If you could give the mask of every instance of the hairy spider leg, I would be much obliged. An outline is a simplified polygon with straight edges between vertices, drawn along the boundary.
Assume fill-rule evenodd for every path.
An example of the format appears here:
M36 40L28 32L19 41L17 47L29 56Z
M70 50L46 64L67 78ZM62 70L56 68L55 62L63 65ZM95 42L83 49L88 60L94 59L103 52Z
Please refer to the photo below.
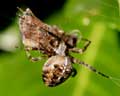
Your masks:
M31 48L27 48L26 46L25 51L27 56L29 60L33 62L43 60L41 59L45 57L43 56L33 57L30 52L31 51L33 51L33 49ZM34 50L34 51L38 51L40 54L40 51L38 50Z
M101 75L101 76L111 80L113 83L119 87L120 87L120 79L119 78L115 78L111 76L109 76L97 70L97 69L90 65L85 63L85 62L77 60L78 59L72 58L73 60L72 59L73 63L80 64L92 71L96 73L97 74Z
M83 38L80 39L83 41L85 41L84 47L82 48L73 48L69 50L76 53L78 53L83 54L91 43L91 41L87 39Z

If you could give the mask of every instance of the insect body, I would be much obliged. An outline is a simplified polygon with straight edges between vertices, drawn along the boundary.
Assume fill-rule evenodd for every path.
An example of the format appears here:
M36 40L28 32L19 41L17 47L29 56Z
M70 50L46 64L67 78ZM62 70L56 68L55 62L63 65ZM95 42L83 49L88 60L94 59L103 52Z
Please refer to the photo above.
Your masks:
M75 36L75 33L71 34L67 34L62 30L55 26L51 26L44 23L36 17L35 16L29 8L26 9L26 11L24 11L19 8L18 9L22 12L22 16L20 16L19 21L19 26L22 36L22 40L29 59L33 61L36 61L41 60L42 57L32 57L30 53L28 52L31 50L36 50L44 54L48 59L45 63L43 67L42 77L45 84L48 86L53 87L51 86L56 86L61 83L68 79L69 75L70 77L74 71L72 65L73 64L75 63L80 64L86 67L97 74L107 78L112 79L111 77L104 74L96 70L96 69L89 65L83 62L72 57L69 53L72 52L78 53L82 54L87 48L90 44L92 42L84 38L81 38L82 41L85 41L85 44L83 48L76 48L76 43L78 42L78 38L76 34Z

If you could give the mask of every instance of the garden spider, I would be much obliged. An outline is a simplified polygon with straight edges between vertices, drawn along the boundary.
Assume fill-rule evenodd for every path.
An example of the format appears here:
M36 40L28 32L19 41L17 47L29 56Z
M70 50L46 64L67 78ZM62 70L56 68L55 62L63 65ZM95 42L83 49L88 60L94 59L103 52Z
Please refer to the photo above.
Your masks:
M66 80L67 80L69 76L74 75L76 72L72 65L73 64L79 64L84 66L85 67L86 67L97 74L98 74L106 78L113 80L113 78L98 71L90 65L73 57L68 53L73 52L81 54L84 53L90 44L92 42L87 39L81 38L81 41L85 41L85 43L84 47L80 49L75 47L78 41L78 38L76 32L71 34L67 34L56 26L51 26L44 23L35 16L29 8L26 9L26 11L21 10L23 9L18 8L22 13L21 17L19 14L19 26L22 36L22 40L25 47L26 52L28 57L31 61L36 61L40 60L45 57L49 58L48 59L45 63L43 67L42 74L42 78L44 82L46 85L51 87L56 86L62 83ZM31 50L36 50L42 53L45 56L39 57L32 57L30 53Z

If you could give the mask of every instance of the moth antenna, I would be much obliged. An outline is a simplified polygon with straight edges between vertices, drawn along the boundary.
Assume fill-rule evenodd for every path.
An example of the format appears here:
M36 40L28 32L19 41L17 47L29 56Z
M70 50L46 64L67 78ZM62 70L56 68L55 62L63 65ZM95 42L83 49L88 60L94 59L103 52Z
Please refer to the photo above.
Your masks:
M17 7L18 10L20 11L15 14L20 18L22 15L20 14L21 12L23 15L24 11L20 7ZM20 12L20 13L19 13Z
M97 74L101 75L101 76L111 80L113 83L119 87L120 87L120 79L109 76L101 72L96 70L93 66L90 65L85 63L86 62L79 61L75 59L74 60L73 62L76 63L80 64L84 66L90 70L96 73Z
M16 8L22 13L23 13L25 12L21 9L23 8L18 7Z
M15 14L20 18L22 16L18 13Z

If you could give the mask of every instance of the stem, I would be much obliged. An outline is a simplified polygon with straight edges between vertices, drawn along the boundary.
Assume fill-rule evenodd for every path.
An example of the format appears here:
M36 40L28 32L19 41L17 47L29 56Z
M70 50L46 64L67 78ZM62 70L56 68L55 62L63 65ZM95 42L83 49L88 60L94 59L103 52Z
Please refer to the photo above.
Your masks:
M119 16L120 14L120 0L118 0L119 12Z

